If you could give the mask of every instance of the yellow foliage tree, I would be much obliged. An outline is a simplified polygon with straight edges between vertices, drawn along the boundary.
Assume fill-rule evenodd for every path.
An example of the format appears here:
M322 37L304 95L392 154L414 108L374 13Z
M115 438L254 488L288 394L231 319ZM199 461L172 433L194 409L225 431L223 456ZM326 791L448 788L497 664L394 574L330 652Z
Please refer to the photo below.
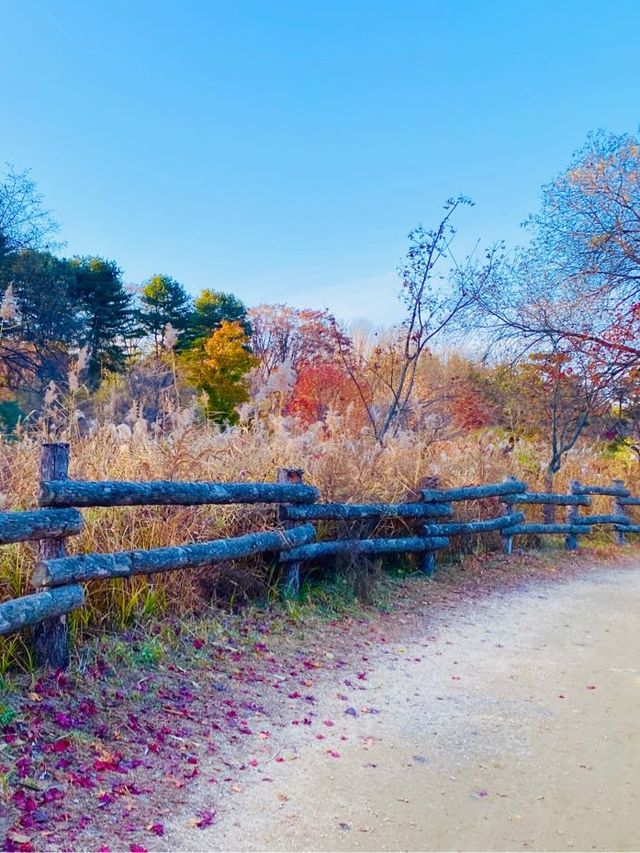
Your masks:
M237 421L237 405L250 399L246 379L247 373L258 364L258 360L249 349L249 340L240 322L222 321L219 327L206 338L196 341L193 346L184 352L180 358L181 367L188 382L206 393L207 397L207 415L220 424L229 424Z

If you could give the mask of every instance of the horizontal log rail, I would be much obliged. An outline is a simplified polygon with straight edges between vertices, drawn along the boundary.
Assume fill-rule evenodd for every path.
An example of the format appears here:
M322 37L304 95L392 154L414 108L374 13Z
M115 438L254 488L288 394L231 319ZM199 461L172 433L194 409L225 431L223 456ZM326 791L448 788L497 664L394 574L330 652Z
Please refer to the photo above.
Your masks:
M618 501L622 506L640 506L640 497L633 497L629 496L627 497L620 497Z
M417 553L442 549L448 546L448 539L441 537L404 537L392 539L345 539L313 543L299 547L285 553L281 557L282 561L287 562L310 561L340 554L386 554Z
M615 525L614 529L623 533L634 533L632 534L640 533L640 525L638 524L628 523L624 525Z
M524 520L524 514L521 512L516 512L493 519L459 522L447 522L436 524L428 524L424 526L425 535L430 536L471 535L500 530L511 527Z
M542 505L591 506L591 498L587 495L560 494L546 493L524 493L526 494L517 495L510 497L508 502L513 504Z
M514 494L526 493L527 486L524 482L513 480L507 480L501 483L445 489L421 489L422 500L428 502L441 502L445 503L463 501L469 501Z
M603 514L599 515L581 516L579 518L580 524L595 525L609 524L618 525L626 525L630 524L630 520L628 516L615 514Z
M386 504L382 503L362 504L318 503L313 505L297 506L284 506L282 512L283 518L287 520L327 520L381 518L409 518L446 517L452 515L452 507L445 503L420 503Z
M36 565L32 578L33 586L56 585L107 578L129 577L133 575L157 573L181 569L205 567L221 561L233 560L263 552L273 552L296 547L312 541L315 537L315 530L311 523L286 530L249 534L238 537L207 542L145 550L135 550L108 554L96 553L57 558L42 561Z
M159 481L138 482L116 481L88 481L58 480L41 482L39 496L39 505L45 507L104 507L150 505L188 505L266 503L312 503L318 499L319 491L314 486L299 484L258 483L226 483Z
M36 625L44 620L62 616L82 606L84 602L84 591L80 585L72 585L50 589L22 597L10 600L0 604L0 635L11 633L30 626Z
M505 535L510 536L531 534L540 535L567 535L571 534L576 535L584 535L590 533L590 528L587 524L524 523L507 528L503 531Z
M625 498L630 496L630 492L622 486L617 486L613 485L609 486L597 486L583 485L579 484L575 490L575 494L582 495L592 495Z
M55 539L67 537L80 533L83 529L84 523L81 513L76 509L46 509L6 512L0 512L0 544L5 544L46 539Z

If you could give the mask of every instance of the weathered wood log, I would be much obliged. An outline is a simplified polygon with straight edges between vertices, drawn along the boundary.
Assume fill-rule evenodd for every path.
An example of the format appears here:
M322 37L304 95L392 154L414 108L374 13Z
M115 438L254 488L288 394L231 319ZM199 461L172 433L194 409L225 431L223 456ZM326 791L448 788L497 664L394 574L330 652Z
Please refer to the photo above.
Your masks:
M502 498L502 510L501 515L503 518L507 518L513 514L514 508L514 501L513 503L514 494L510 493ZM513 537L504 533L504 527L502 534L501 532L503 551L506 555L511 555L513 547ZM511 483L515 482L515 477L510 477L507 481ZM518 518L516 521L522 521L524 517L523 515L522 518Z
M45 560L38 563L33 574L33 582L37 585L63 585L71 582L86 581L103 578L128 577L132 575L157 573L180 569L204 567L220 561L232 560L258 553L292 548L313 541L316 534L312 524L306 524L289 530L255 533L227 539L147 550L134 550L109 554L95 553Z
M602 514L600 515L580 516L580 524L596 525L603 524L607 524L626 525L630 523L629 517L625 515Z
M597 495L615 497L630 497L630 492L623 486L599 486L579 485L579 490L576 494L587 495Z
M612 499L612 514L615 516L621 516L625 518L625 522L614 525L614 533L617 545L625 545L625 538L624 525L628 526L631 522L630 517L626 514L624 505L621 504L621 498L615 495ZM625 489L624 481L620 479L614 479L612 485L617 489Z
M67 509L43 509L26 511L0 512L0 544L6 544L25 541L48 539L57 539L77 534L83 530L83 519L81 513L74 508Z
M543 493L526 493L522 495L516 495L511 502L515 504L524 504L528 505L545 504L549 504L581 506L590 506L591 502L590 496L582 495Z
M422 500L426 502L444 502L474 500L512 494L518 494L526 492L528 486L523 482L511 479L500 483L439 490L427 489L421 490Z
M347 553L360 554L379 554L416 553L438 550L447 547L448 539L440 537L402 537L404 538L388 539L339 540L315 543L296 548L282 555L282 559L286 561L303 561L316 559L328 556Z
M73 585L59 587L4 602L0 606L0 634L4 635L55 617L60 617L77 608L81 607L84 601L84 593L81 585Z
M425 575L430 577L434 575L437 567L437 560L436 551L432 550L424 552L420 562L420 572Z
M505 532L514 536L517 535L534 534L539 535L558 535L562 534L583 535L590 533L590 528L588 525L576 524L561 524L557 523L553 524L539 523L525 523L508 528Z
M280 554L279 561L283 566L282 593L285 598L298 598L300 590L300 570L301 566L299 562L284 563ZM304 470L300 468L279 468L277 471L277 483L282 484L303 484ZM289 505L283 504L278 507L278 519L282 522L285 529L292 529L293 523L286 520L286 513Z
M631 496L627 497L619 497L618 499L619 503L623 506L640 506L640 497L634 497Z
M156 505L186 505L252 503L314 503L320 494L315 487L308 485L268 483L230 483L155 481L139 482L115 481L73 481L49 480L41 483L39 502L40 506L70 507Z
M434 524L428 524L424 525L424 531L427 536L444 536L470 534L471 535L511 528L523 521L525 516L523 512L516 512L493 519L462 522L449 522Z
M292 520L354 519L375 518L411 518L444 517L453 515L451 505L443 503L367 504L349 504L329 503L327 504L316 504L305 506L289 506L283 507L283 517Z
M628 533L640 533L640 525L630 523L625 525L614 528L620 530L621 532Z
M56 669L65 669L70 663L69 634L66 613L48 618L35 625L33 632L33 651L36 665ZM69 445L65 443L47 443L42 446L40 465L40 483L49 480L64 482L68 476L69 456ZM38 541L38 559L63 558L67 552L63 537L54 539L43 539Z
M580 514L580 505L576 504L568 504L566 510L566 522L570 529L565 538L565 549L569 551L577 550L578 546L578 534L570 530L579 522ZM580 493L581 484L576 479L570 482L570 495L574 497L583 497Z
M433 550L429 550L419 553L418 558L419 569L422 574L428 577L432 577L435 573L438 565L437 555L437 551ZM426 478L423 482L423 487L436 491L440 489L440 477L436 475ZM433 503L427 503L423 502L420 506L438 508L448 507L452 512L447 514L453 515L451 504ZM418 534L424 535L424 530L417 529ZM422 515L419 520L422 520Z

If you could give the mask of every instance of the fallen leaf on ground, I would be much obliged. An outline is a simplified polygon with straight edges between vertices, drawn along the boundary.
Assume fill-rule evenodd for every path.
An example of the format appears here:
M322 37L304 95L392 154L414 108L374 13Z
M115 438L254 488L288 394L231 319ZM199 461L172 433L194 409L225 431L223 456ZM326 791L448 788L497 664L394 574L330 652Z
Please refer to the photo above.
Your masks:
M7 838L16 844L29 844L31 841L31 837L20 832L15 830L9 830L7 833Z

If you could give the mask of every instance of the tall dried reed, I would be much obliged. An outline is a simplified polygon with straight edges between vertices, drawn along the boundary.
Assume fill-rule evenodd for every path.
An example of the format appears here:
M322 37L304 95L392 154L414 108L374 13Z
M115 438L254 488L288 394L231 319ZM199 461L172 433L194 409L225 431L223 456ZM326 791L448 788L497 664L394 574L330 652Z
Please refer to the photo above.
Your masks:
M223 432L206 425L192 425L187 418L168 435L156 435L140 419L131 426L101 425L88 436L71 435L71 476L79 479L273 481L278 467L303 467L306 481L318 486L324 501L409 500L428 477L438 477L442 486L494 482L512 474L526 481L532 491L544 488L545 448L522 440L512 448L494 430L434 443L414 432L400 433L381 448L367 435L351 436L336 416L305 431L295 430L286 418L277 416ZM198 507L148 507L86 510L86 532L69 542L71 551L106 552L134 548L149 548L234 535L276 526L275 508L262 506ZM143 613L197 611L223 586L230 599L266 591L270 582L269 566L256 558L231 567L93 584L88 589L88 605L73 617L76 629L105 625L125 626ZM32 434L0 443L0 489L3 508L26 508L35 505L40 439ZM640 486L637 460L626 454L607 455L585 446L571 453L556 480L555 490L565 491L571 479L603 484L618 476L638 493ZM29 592L29 574L34 562L34 551L27 545L0 548L0 598L5 599ZM496 514L496 504L460 504L456 511L464 518ZM478 546L475 541L456 539L452 547L460 552ZM605 500L594 502L597 509L609 508ZM531 508L530 518L539 517L539 509ZM498 544L497 536L486 544Z

